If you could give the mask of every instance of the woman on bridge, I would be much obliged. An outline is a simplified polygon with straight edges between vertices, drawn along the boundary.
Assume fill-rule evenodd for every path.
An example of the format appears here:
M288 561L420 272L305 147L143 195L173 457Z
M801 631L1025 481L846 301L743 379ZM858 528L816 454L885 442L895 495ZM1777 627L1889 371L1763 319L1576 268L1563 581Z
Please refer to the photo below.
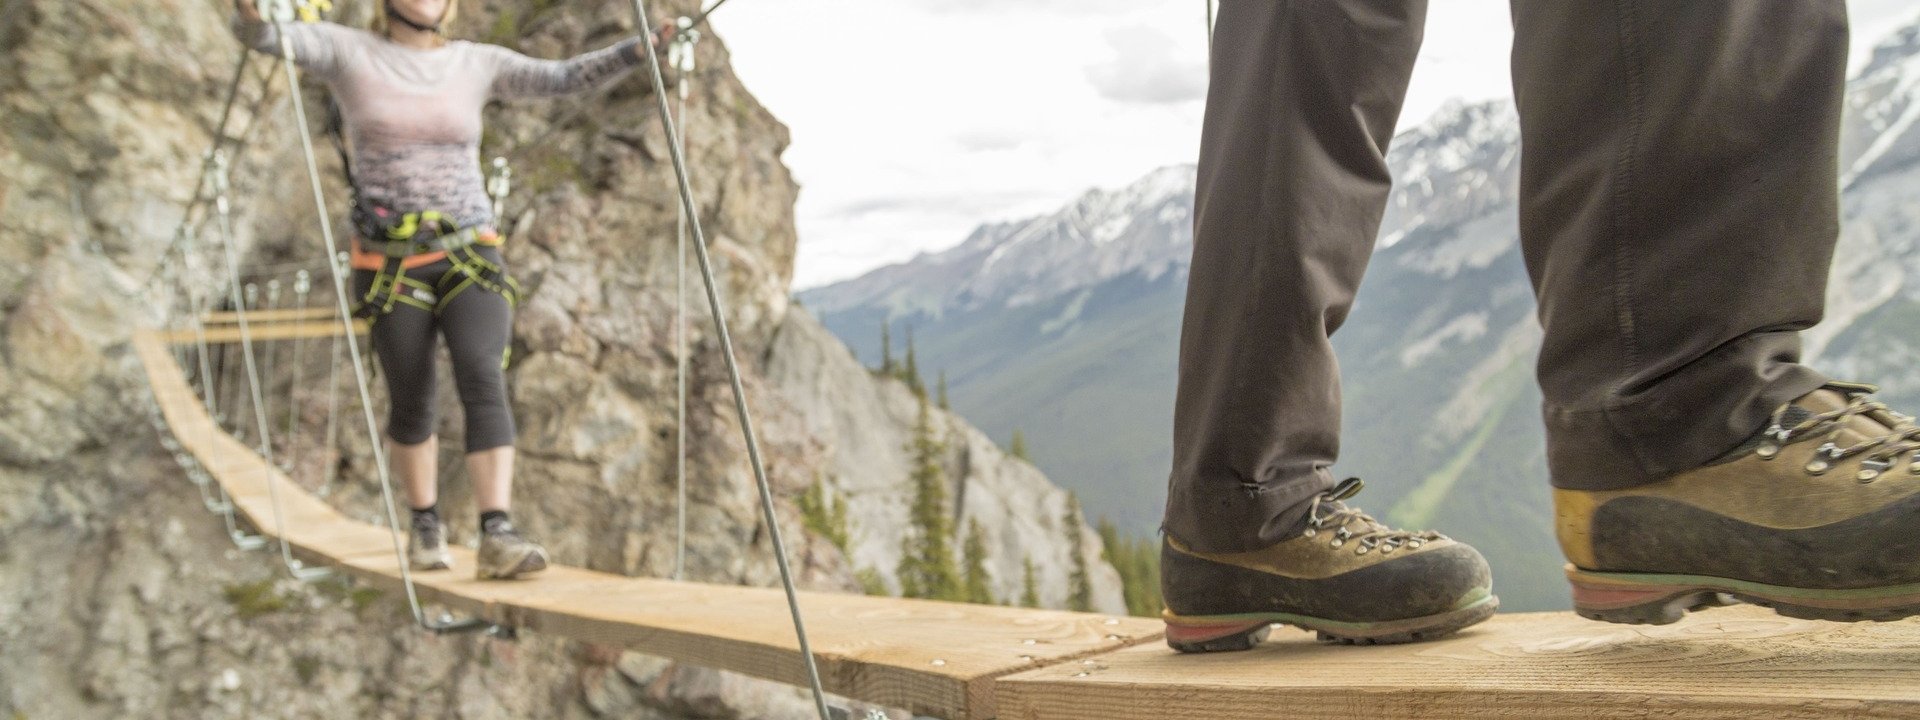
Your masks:
M500 46L447 39L442 29L458 14L458 0L377 0L371 32L329 23L273 23L263 20L254 0L236 0L235 35L252 49L279 56L283 30L301 69L327 83L339 105L348 142L349 180L354 187L352 264L358 316L367 318L391 399L387 435L392 466L403 481L412 510L410 559L416 569L449 569L452 563L437 506L437 452L434 363L436 334L445 337L465 418L466 461L480 514L481 543L475 573L482 578L510 578L546 568L546 550L517 533L509 518L515 431L504 378L517 285L506 273L499 234L478 160L482 108L490 98L547 97L588 90L620 76L645 60L638 38L563 61L536 60Z

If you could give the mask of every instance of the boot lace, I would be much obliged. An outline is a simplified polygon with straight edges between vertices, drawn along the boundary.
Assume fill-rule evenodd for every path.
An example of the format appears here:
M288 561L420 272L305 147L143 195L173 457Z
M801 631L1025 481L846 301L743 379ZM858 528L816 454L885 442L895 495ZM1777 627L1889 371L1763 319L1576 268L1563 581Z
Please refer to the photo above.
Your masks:
M1914 424L1914 418L1893 411L1885 404L1867 397L1878 389L1871 385L1851 383L1834 383L1827 386L1847 393L1850 403L1843 408L1811 415L1790 426L1786 424L1786 415L1792 404L1783 406L1773 414L1769 427L1763 433L1764 440L1754 453L1764 460L1773 460L1786 445L1817 440L1824 441L1804 469L1810 475L1822 475L1845 459L1858 455L1864 456L1855 478L1862 483L1871 483L1882 476L1905 455L1911 474L1920 474L1920 425ZM1842 431L1848 428L1856 415L1871 419L1892 427L1891 432L1844 447L1837 442Z
M1350 478L1313 498L1303 536L1316 537L1322 533L1331 534L1330 547L1340 548L1350 542L1356 543L1355 555L1364 555L1378 548L1385 555L1404 547L1416 549L1426 543L1444 539L1444 535L1431 531L1410 531L1395 529L1382 524L1369 515L1342 502L1358 493L1365 485L1359 478Z

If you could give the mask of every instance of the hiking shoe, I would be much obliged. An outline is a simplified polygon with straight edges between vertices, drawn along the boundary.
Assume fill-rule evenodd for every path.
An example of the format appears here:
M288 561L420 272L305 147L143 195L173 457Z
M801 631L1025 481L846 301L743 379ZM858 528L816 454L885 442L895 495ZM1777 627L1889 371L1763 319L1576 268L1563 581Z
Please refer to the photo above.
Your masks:
M491 523L482 534L480 546L478 550L476 574L479 579L508 579L545 569L548 563L548 556L543 547L520 536L507 521Z
M1317 632L1320 640L1345 644L1382 644L1412 642L1446 635L1487 619L1498 609L1487 563L1474 548L1432 532L1409 532L1385 527L1369 516L1342 503L1363 487L1359 479L1350 479L1314 498L1301 535L1264 549L1240 553L1209 553L1193 550L1169 534L1163 539L1161 576L1168 644L1180 653L1246 650L1266 638L1274 622Z
M1618 491L1554 490L1557 536L1566 556L1576 612L1588 618L1610 622L1664 624L1677 621L1687 611L1742 601L1768 607L1788 617L1844 621L1893 620L1920 613L1920 425L1868 397L1876 387L1850 383L1831 383L1778 409L1767 427L1732 452L1707 465L1657 483Z
M409 557L411 568L415 570L445 570L451 568L452 558L446 544L444 527L435 517L428 515L417 515L413 518L409 541Z

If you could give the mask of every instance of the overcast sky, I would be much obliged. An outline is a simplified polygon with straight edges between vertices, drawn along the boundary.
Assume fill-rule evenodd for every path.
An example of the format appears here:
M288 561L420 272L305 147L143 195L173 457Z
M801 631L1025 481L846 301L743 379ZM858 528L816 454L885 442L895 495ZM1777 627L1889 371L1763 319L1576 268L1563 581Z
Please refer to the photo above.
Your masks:
M1194 161L1206 86L1204 0L733 0L714 17L715 29L729 44L737 73L756 96L793 130L785 160L799 179L797 288L817 286L959 243L977 224L1049 212L1090 188L1121 186L1159 166ZM1417 125L1450 97L1473 101L1510 95L1507 53L1511 38L1507 0L1434 0L1400 128ZM1918 15L1912 0L1851 0L1855 67L1878 39Z

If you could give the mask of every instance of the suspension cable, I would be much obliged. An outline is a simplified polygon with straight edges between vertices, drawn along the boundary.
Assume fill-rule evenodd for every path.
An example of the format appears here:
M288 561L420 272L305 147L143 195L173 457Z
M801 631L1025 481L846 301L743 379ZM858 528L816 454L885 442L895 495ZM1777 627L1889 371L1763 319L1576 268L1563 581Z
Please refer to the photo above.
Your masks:
M304 380L304 365L301 361L302 337L296 336L291 340L290 361L292 376L288 393L287 432L283 435L286 445L283 455L283 469L291 476L298 463L300 403L298 394ZM296 273L293 288L295 297L294 306L303 310L308 307L308 299L311 289L311 275L304 269Z
M193 192L171 245L165 253L170 253L197 236L201 226L208 218L204 212L196 216L196 212L204 209L211 198L208 193L212 170L213 154L228 145L232 145L231 160L236 163L243 156L257 127L264 107L274 97L273 74L262 75L258 83L258 96L250 106L248 124L237 137L228 132L252 52L243 47L223 104L223 110L214 130L212 143L202 158L201 168ZM157 275L157 271L146 281L150 285Z
M430 621L422 609L402 538L385 448L380 440L358 338L354 333L352 312L348 306L346 277L337 263L328 263L338 310L368 433L375 471L380 483L385 514L409 607L415 622L425 629L440 633L498 628L490 623L476 619L456 621L446 617ZM319 225L327 254L331 257L342 252L332 229L316 156L304 109L304 103L299 92L297 61L290 36L286 31L284 19L276 14L273 20L290 97ZM282 5L290 0L277 0Z
M677 207L676 238L677 242L675 317L676 402L676 550L673 580L684 580L687 533L686 416L688 392L687 374L688 370L686 291L686 267L688 258L687 213L684 207ZM695 21L682 16L678 21L678 30L669 48L669 59L675 68L678 79L678 99L677 118L681 128L686 126L686 107L694 77L696 47L700 37ZM681 153L685 153L685 135L679 138Z
M250 325L243 306L235 315L246 378L248 396L258 437L258 452L268 465L274 465L273 451L260 370L255 357ZM232 299L239 305L239 284L237 243L232 227L227 168L223 157L216 166L215 185L215 204L218 226L223 243ZM286 478L284 474L270 473L266 479L282 563L294 578L307 582L331 574L326 568L307 568L292 556L287 536L279 486Z
M820 720L831 720L818 669L810 647L768 480L751 418L724 311L711 266L703 230L698 216L680 139L664 91L664 80L659 59L656 54L652 26L643 0L632 0L636 25L640 29L657 104L676 178L682 209L687 218L730 382L737 412L758 487L764 516L789 606L800 651Z
M251 331L245 317L245 308L237 272L238 261L229 218L229 205L227 195L227 160L224 151L216 150L213 155L212 178L216 214L219 219L218 226L229 278L229 300L236 308L239 332L245 370L250 380L255 377L251 347ZM225 491L224 486L220 486L220 504L227 522L230 536L244 549L263 547L267 541L259 536L242 533L235 523L233 502ZM258 411L258 401L256 397L254 410ZM260 419L264 428L264 415Z

